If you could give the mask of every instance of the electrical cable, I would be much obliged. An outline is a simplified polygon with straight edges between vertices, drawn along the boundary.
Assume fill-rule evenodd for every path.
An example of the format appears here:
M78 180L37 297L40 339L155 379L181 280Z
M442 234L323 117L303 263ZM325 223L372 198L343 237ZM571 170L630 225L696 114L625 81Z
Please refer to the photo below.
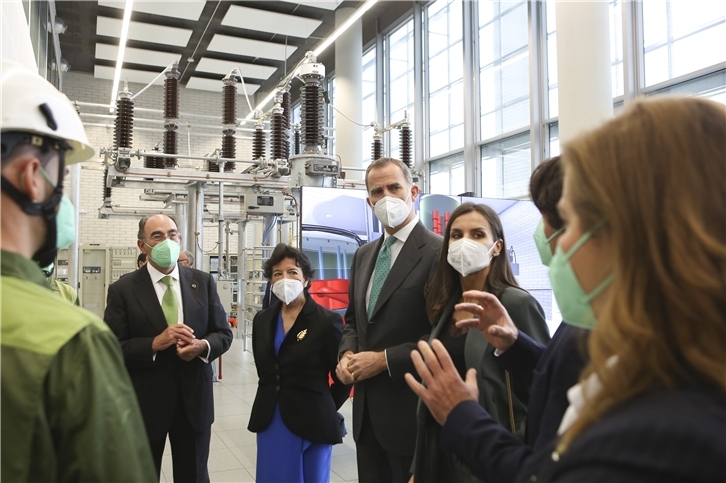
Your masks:
M148 84L134 95L130 99L133 100L144 92L151 86L163 75L173 66L174 62L170 64L158 75Z
M352 120L352 119L347 116L337 109L332 103L328 102L329 105L339 114L351 122L359 126L364 127L369 127L371 123L367 124L362 124Z

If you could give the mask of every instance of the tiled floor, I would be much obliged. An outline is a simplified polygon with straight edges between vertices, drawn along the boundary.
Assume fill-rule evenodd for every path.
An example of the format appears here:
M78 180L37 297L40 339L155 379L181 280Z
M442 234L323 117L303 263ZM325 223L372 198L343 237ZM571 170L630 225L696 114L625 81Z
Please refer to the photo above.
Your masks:
M215 421L212 427L211 445L208 465L211 482L237 482L246 483L255 481L256 451L256 436L246 429L257 386L257 377L251 353L243 351L242 339L235 339L230 349L223 357L223 368L222 379L214 384ZM331 483L357 482L357 468L355 454L355 444L352 437L352 401L348 400L341 409L341 413L345 416L348 433L343 443L333 447L333 455L331 478ZM170 446L167 442L162 464L161 482L173 482L172 462Z

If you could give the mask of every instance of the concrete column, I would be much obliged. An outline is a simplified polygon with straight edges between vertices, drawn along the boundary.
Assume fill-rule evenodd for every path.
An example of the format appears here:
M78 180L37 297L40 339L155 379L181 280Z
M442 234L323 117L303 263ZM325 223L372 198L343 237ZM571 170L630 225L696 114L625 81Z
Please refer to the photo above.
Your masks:
M363 114L362 109L362 20L358 19L335 42L335 76L336 82L335 97L332 102L338 110L357 123L361 123ZM350 121L336 112L335 119L335 138L336 154L340 156L343 166L362 167L362 127ZM335 11L336 28L340 26L355 12L354 8L342 7ZM362 173L349 171L345 175L357 179L362 179Z
M613 116L609 22L609 3L601 0L588 0L582 1L556 0L557 49L559 104L559 128L560 142L565 143L583 131L594 128Z

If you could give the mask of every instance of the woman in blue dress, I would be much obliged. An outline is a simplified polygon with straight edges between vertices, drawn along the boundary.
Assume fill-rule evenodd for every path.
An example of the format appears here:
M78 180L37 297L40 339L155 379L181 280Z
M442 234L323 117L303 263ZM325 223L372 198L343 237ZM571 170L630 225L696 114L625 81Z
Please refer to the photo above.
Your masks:
M248 427L250 431L257 433L257 464L256 481L260 483L329 482L333 444L342 443L341 423L337 411L349 395L350 387L339 382L335 376L338 345L342 336L343 323L341 316L318 305L307 291L314 271L308 259L301 251L280 243L263 266L264 274L280 302L258 313L253 320L252 346L259 382ZM329 374L333 376L333 386L329 385Z

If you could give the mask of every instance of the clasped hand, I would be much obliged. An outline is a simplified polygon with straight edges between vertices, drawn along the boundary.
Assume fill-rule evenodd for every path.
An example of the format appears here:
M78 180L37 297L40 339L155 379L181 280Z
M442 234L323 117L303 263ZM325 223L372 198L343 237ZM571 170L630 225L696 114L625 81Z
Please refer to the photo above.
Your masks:
M204 352L206 348L206 344L194 336L194 331L188 326L184 324L174 324L167 327L162 333L155 337L152 343L152 349L155 353L175 345L177 349L177 353L179 357L188 362Z
M365 351L357 353L350 351L346 351L342 356L336 368L336 374L339 380L344 384L350 384L370 378L385 370L387 366L384 352Z

